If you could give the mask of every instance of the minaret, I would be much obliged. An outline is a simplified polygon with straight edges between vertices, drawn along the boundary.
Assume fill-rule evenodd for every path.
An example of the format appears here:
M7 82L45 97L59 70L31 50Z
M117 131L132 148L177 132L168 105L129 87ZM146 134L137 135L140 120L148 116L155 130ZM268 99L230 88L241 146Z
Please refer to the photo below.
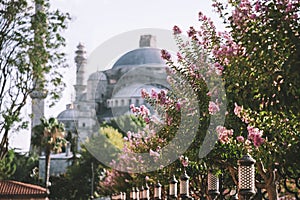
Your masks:
M31 128L32 128L41 123L40 119L44 116L45 112L45 99L47 96L47 92L44 88L43 86L45 81L43 76L39 76L37 77L33 77L34 90L30 95L30 96L32 100L32 111ZM35 48L39 49L44 48L44 40L43 36L42 31L45 31L41 28L45 28L47 27L46 20L40 20L37 22L41 25L35 27L34 33ZM35 9L36 15L40 12L42 13L46 11L44 11L43 2L36 1L35 4ZM34 65L38 64L33 62L33 66ZM31 133L32 135L32 130Z
M81 95L82 95L86 88L86 85L84 85L84 78L85 70L85 66L87 62L86 55L86 50L85 52L84 47L80 42L78 46L77 45L77 49L75 52L76 54L75 59L76 67L77 65L76 72L76 83L74 86L76 94L75 95L75 102L77 103L79 100Z

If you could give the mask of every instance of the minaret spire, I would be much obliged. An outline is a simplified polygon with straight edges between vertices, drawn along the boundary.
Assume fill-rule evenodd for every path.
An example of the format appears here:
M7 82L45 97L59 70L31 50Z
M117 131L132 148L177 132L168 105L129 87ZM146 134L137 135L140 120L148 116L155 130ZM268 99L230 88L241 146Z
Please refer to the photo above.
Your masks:
M75 97L75 101L78 102L81 95L82 95L86 88L86 84L85 86L84 83L85 68L87 61L86 56L86 52L83 44L81 43L78 44L77 49L75 52L76 54L75 58L76 68L76 85L74 85L74 86L76 93Z

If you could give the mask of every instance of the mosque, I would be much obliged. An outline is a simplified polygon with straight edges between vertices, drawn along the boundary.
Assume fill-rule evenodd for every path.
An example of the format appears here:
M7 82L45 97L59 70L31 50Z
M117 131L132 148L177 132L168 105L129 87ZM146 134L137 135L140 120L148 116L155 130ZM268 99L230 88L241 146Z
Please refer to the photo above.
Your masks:
M109 120L115 117L129 113L131 104L138 106L146 103L141 96L141 89L145 89L149 92L153 89L157 91L170 88L167 80L166 65L165 61L161 58L161 49L156 47L156 37L152 35L141 35L138 48L125 53L114 63L110 69L102 71L96 71L88 76L87 81L85 81L87 62L86 52L84 47L81 43L77 47L75 59L76 67L76 82L74 86L75 90L75 101L71 104L66 106L66 110L62 111L57 117L59 121L65 124L66 131L72 133L74 138L80 136L81 141L88 137L90 133L97 132L99 128L99 124ZM72 155L68 150L67 153L62 153L61 159L57 154L56 159L68 160L66 159ZM43 103L33 104L32 111L42 109L34 107L43 105ZM33 127L35 122L40 120L33 118ZM51 161L52 169L56 166ZM32 99L36 101L38 100L43 101L43 99ZM63 169L61 163L59 168ZM33 115L38 117L41 115ZM69 165L66 161L65 165ZM43 162L43 157L40 158Z
M88 136L88 132L94 131L98 131L100 122L108 121L112 118L129 113L130 104L137 106L146 104L141 96L141 89L145 89L150 92L153 89L157 91L170 88L167 79L166 66L165 62L161 57L161 49L156 47L156 37L152 35L141 35L139 42L139 47L124 54L112 65L112 68L104 71L97 71L89 75L86 82L84 82L85 78L87 59L83 44L79 44L76 51L75 62L77 67L76 76L76 83L74 86L76 94L75 99L72 105L68 105L66 110L62 111L58 116L58 120L64 123L67 130L76 131L84 138Z

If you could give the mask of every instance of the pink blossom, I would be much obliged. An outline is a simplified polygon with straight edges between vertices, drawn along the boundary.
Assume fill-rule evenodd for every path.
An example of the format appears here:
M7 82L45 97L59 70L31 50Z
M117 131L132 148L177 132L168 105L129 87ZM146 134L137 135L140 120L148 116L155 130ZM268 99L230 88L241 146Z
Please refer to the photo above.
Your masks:
M181 29L177 26L174 26L173 29L173 34L178 35L176 34L181 34L182 33Z
M186 167L188 166L189 162L188 157L182 156L180 156L180 160L183 166Z
M242 136L237 136L236 138L238 142L239 142L243 143L244 141L244 137Z
M216 62L218 63L215 63L216 71L217 75L222 75L224 68L221 64L220 66L220 63Z
M159 153L150 149L149 153L151 157L152 156L155 157L159 157L161 155Z
M177 52L177 58L178 62L181 62L183 59L182 54L181 56L180 52Z
M208 107L209 113L209 114L213 115L220 111L220 108L219 107L215 102L211 101L209 103L209 109Z
M149 95L145 89L143 89L142 88L141 93L142 98L147 98Z
M207 20L207 16L205 15L201 12L199 12L198 15L199 21L206 21Z
M152 87L151 92L151 98L155 98L153 99L157 98L157 93Z
M144 120L148 125L150 122L151 121L149 117L145 117Z
M170 126L172 124L173 118L170 116L166 114L166 121L168 126Z
M252 19L256 19L256 15L255 14L251 14L250 18Z
M140 108L140 114L143 116L148 116L149 114L149 110L145 105L141 105Z
M161 52L161 57L166 60L169 61L170 61L171 57L171 54L166 50L162 49Z
M196 35L197 32L196 31L193 27L190 27L189 31L187 32L189 37L191 37L195 35Z
M136 113L137 109L136 111L136 108L134 104L132 104L131 103L130 108L133 113Z
M260 130L259 129L249 125L247 126L248 134L248 139L253 141L254 146L258 147L262 145L263 144L265 140L262 138L263 132L264 131Z
M229 140L230 138L233 134L233 130L231 129L229 130L225 128L227 127L221 126L217 126L216 129L217 134L218 132L218 137L219 141L223 144L225 144L229 143Z
M146 176L145 179L145 181L149 181L150 180L149 176Z
M258 12L260 10L261 6L261 2L259 1L258 0L255 4L255 11Z
M241 113L243 109L243 108L236 103L234 103L235 107L234 110L234 114L240 118L241 117Z
M176 110L179 111L180 111L181 107L181 103L179 102L177 102L176 105Z
M165 90L161 90L159 94L158 92L158 97L157 98L160 104L162 105L166 104L167 100L166 95L166 91Z

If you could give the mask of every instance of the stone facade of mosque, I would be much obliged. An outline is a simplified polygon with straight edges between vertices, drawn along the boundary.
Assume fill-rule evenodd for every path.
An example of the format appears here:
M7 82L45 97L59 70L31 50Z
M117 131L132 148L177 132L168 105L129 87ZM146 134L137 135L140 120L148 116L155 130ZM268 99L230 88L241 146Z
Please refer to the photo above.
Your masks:
M164 61L161 57L161 49L156 47L156 37L152 35L141 35L138 48L125 53L114 63L110 69L102 71L96 71L88 76L87 80L85 83L86 67L87 63L86 52L83 45L79 44L76 51L75 62L77 67L76 76L76 83L74 86L76 94L74 103L64 111L58 115L58 120L64 123L67 130L75 130L80 136L81 142L91 134L99 129L99 124L112 118L129 113L131 104L138 106L145 104L144 100L141 96L141 89L146 89L149 93L153 89L157 91L170 88L167 80L166 65Z

